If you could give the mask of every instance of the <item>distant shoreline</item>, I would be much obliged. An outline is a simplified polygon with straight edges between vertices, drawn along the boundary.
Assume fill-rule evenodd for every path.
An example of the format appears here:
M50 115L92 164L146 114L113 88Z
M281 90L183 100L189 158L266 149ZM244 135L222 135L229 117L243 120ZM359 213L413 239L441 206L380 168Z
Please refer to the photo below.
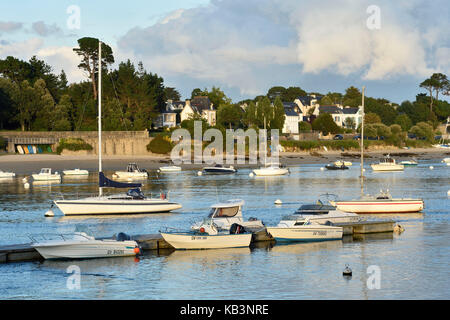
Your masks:
M61 172L62 170L78 168L88 170L92 172L97 172L98 168L98 158L94 155L64 155L46 154L24 155L7 155L0 156L0 169L4 171L12 171L20 175L28 175L34 172L38 172L42 168L47 167L51 168L55 171ZM339 159L344 159L355 163L359 163L360 153L355 151L343 152L335 150L327 151L323 150L318 152L286 152L280 153L280 163L290 166L305 164L326 164ZM365 160L369 163L377 161L385 154L389 153L392 157L399 161L404 160L409 160L414 157L418 160L434 160L439 163L444 157L450 157L450 150L435 148L397 149L390 149L365 151ZM103 156L103 170L106 171L125 169L128 162L136 162L142 168L149 170L155 170L162 166L172 164L169 155L153 155L129 156ZM205 164L193 164L182 164L181 167L186 170L201 169ZM239 168L254 168L260 166L260 164L246 164L240 165L235 163L234 167Z

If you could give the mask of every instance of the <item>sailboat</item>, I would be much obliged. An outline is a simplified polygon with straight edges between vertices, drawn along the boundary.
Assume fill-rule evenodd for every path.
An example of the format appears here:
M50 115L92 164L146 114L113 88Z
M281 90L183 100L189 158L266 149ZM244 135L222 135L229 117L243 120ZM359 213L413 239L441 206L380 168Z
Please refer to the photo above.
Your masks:
M155 213L164 212L168 212L179 209L182 207L179 203L169 201L164 193L160 198L149 198L144 195L141 190L141 184L116 182L107 178L102 171L102 162L101 107L101 72L102 68L101 63L101 48L102 42L99 40L98 93L98 135L99 139L98 143L99 161L99 195L97 196L80 199L70 200L56 200L52 202L66 215L98 215L121 214ZM103 196L102 187L123 188L131 188L127 193L117 195Z
M330 204L345 212L350 212L362 214L363 213L407 213L420 212L424 207L424 203L423 199L413 198L394 198L390 195L389 190L385 191L381 191L379 195L375 196L368 195L364 195L364 167L363 169L364 161L364 93L365 87L362 88L362 111L361 134L361 171L360 175L361 181L361 199L337 201L339 200L329 201Z

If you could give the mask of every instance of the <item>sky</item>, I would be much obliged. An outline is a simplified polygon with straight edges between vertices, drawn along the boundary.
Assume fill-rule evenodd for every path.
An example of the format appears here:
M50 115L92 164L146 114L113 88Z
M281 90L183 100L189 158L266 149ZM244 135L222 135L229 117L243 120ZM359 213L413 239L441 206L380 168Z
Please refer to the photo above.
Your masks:
M344 92L349 86L366 87L367 96L385 98L397 103L407 100L414 100L417 93L426 92L418 85L436 71L450 75L450 3L446 0L427 1L423 0L372 1L358 0L323 0L319 2L308 0L134 0L130 1L80 0L21 0L0 2L0 60L10 55L26 60L35 55L52 66L57 74L64 68L70 82L84 81L87 77L77 66L80 60L72 49L77 46L77 39L87 36L99 38L112 47L116 63L129 59L136 64L141 60L146 70L163 76L166 86L175 87L181 94L183 99L189 98L193 89L219 87L235 102L263 94L272 86L298 86L309 92Z

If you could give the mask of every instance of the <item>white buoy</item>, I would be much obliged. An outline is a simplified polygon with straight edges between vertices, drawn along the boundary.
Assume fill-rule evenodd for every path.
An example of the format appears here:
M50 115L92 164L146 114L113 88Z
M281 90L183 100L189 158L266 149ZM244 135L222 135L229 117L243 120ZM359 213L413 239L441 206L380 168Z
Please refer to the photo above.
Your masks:
M252 171L249 175L249 177L253 177L254 175L254 173Z
M277 205L281 205L282 203L283 202L279 199L277 199L277 201L276 199L274 203Z
M28 181L27 177L26 177L22 179L23 184L24 183L28 182Z
M450 190L448 190L447 195L450 196Z
M351 277L352 275L352 271L351 269L347 264L346 267L343 272L343 276L347 277Z
M156 171L159 173L162 171L159 169Z
M26 189L29 189L30 187L30 185L27 181L24 185L25 190Z
M326 168L322 167L320 169L321 171L325 171L323 170Z
M367 171L365 170L367 169L363 168L363 172Z
M197 174L198 176L202 176L202 171L198 171Z
M46 213L45 211L45 216L48 217L53 217L54 215L54 211L53 213L52 209L49 209Z
M432 166L430 166L429 169L432 170L435 168Z

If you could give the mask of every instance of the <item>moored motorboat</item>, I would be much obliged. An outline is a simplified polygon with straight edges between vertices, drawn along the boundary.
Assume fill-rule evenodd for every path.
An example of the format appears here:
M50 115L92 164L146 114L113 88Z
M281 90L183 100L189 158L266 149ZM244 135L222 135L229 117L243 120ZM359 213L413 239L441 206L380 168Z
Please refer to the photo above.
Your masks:
M13 172L5 172L1 170L0 171L0 178L11 178L15 177L15 173Z
M450 162L450 158L446 157L448 158L445 158L441 161L444 163L445 163L449 164Z
M339 166L352 166L352 162L348 161L338 160L334 162L334 165Z
M403 171L404 169L404 165L396 163L395 159L391 158L388 154L386 157L377 164L371 164L371 167L373 171Z
M127 166L126 171L116 171L113 176L115 178L120 179L147 178L148 176L148 172L144 169L140 169L138 165L135 163L129 163Z
M410 160L405 160L400 162L401 165L408 166L417 166L418 164L418 162L414 159Z
M237 171L233 166L225 167L224 166L220 164L216 164L215 166L208 167L204 167L202 170L203 173L212 174L232 174L237 172Z
M278 164L268 164L267 166L259 168L260 169L254 169L253 172L256 176L274 176L285 175L289 173L289 169L285 167Z
M134 256L140 252L138 245L135 241L129 239L129 237L121 233L117 240L109 239L105 239L99 240L90 235L85 232L76 232L72 235L61 235L61 240L32 241L34 242L30 245L36 249L43 258L48 259L79 259L98 258L113 257Z
M242 213L242 207L244 204L244 200L228 200L228 201L220 203L215 204L211 206L211 210L208 217L199 222L195 223L191 226L191 230L198 231L203 228L204 230L209 225L214 224L216 228L220 231L229 231L233 224L237 224L243 227L247 230L258 230L264 227L264 225L262 221L255 218L251 218L250 217L248 221L244 221Z
M344 228L330 225L312 224L308 221L302 222L298 222L294 220L283 220L275 227L267 227L267 232L278 242L304 242L325 241L342 239L343 233L343 229Z
M329 164L324 167L328 170L346 170L350 168L348 167L347 166L343 164L337 165L334 163L333 164Z
M335 200L330 202L331 205L336 206L340 210L346 212L351 212L360 214L367 213L413 213L422 211L424 207L424 203L423 199L401 198L393 198L388 191L384 192L382 191L376 196L365 195L359 199L344 201Z
M85 175L89 175L89 174L88 170L82 170L77 168L77 169L68 170L64 170L63 173L65 175L78 175L76 176Z
M52 169L50 168L42 168L38 174L32 174L32 178L36 181L42 181L57 180L61 180L61 175L57 172L52 173Z

